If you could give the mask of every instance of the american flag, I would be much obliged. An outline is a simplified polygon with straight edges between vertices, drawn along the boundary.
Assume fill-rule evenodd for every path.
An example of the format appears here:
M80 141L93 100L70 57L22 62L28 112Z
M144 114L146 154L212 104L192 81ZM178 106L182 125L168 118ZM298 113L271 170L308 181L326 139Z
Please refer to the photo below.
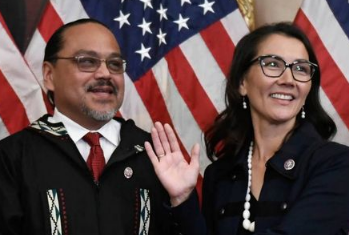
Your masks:
M17 49L6 27L5 21L1 20L0 37L0 77L1 81L0 118L1 138L17 131L47 112L43 98L44 90L41 68L45 45L52 33L61 25L77 19L89 17L100 20L112 29L120 45L122 53L127 61L125 100L119 113L126 119L133 118L138 126L150 131L153 122L158 121L171 124L175 129L180 141L182 150L187 158L194 143L199 142L201 146L201 174L209 163L206 157L202 133L224 107L224 90L226 77L236 43L249 31L235 0L107 0L103 1L87 0L50 0L47 4L40 21L23 58Z
M304 0L295 20L295 24L301 27L307 35L311 41L318 59L321 70L321 101L326 110L335 121L338 129L337 135L334 138L335 141L349 145L349 62L349 0Z

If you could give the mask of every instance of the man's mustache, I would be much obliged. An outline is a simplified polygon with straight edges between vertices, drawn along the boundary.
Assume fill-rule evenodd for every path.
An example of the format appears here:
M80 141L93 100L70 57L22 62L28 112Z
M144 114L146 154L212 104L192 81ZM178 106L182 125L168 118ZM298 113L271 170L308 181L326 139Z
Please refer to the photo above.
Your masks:
M99 81L92 83L94 84L89 84L86 89L86 91L91 92L102 87L106 87L106 86L111 88L111 93L113 94L117 94L118 90L117 88L111 81L107 80L97 80Z

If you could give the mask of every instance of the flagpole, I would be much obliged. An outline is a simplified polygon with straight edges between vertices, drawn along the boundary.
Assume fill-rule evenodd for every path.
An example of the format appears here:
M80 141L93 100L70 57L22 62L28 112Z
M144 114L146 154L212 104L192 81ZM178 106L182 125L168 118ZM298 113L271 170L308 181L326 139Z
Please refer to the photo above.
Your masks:
M237 0L237 2L239 6L239 8L246 22L249 29L251 30L255 29L255 24L254 7L254 0Z

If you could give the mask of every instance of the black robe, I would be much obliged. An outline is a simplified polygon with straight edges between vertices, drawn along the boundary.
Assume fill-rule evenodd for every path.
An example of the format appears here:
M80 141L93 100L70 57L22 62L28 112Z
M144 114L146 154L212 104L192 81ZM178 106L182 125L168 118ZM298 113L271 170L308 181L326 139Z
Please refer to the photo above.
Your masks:
M18 234L39 235L48 234L93 235L170 234L169 215L163 204L168 201L168 196L155 175L153 168L144 148L144 141L151 141L149 134L135 126L132 120L125 121L120 119L116 120L122 123L121 132L121 142L107 163L102 174L98 186L94 183L93 178L84 160L62 123L53 124L48 122L48 115L46 115L25 129L0 141L0 235Z

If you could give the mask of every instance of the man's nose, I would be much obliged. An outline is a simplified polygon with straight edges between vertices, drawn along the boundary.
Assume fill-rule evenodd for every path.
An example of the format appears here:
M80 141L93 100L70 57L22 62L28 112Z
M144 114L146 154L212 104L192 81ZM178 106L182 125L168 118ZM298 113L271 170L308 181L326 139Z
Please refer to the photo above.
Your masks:
M109 70L107 65L106 60L101 60L101 62L98 68L95 72L97 78L108 78L108 79L110 78L110 74L111 74Z

